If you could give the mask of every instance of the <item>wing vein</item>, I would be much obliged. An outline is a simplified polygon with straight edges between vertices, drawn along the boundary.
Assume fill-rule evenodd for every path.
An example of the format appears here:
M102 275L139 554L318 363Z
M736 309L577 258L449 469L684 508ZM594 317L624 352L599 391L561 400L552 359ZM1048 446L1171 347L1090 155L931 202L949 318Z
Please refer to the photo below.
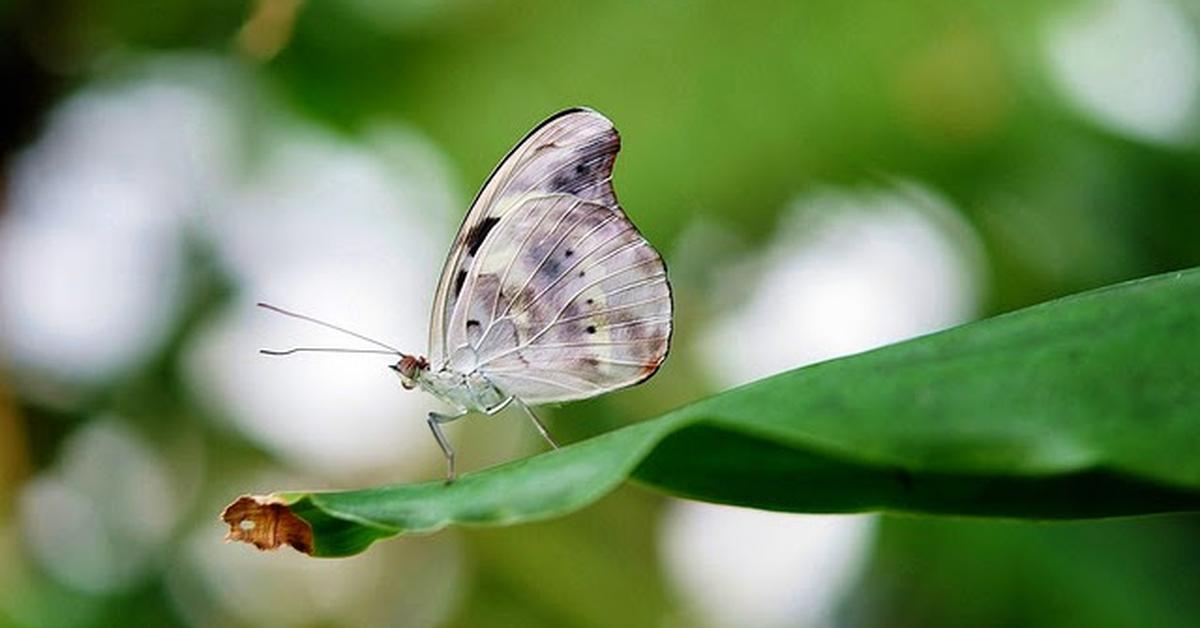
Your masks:
M473 273L470 279L471 283L469 287L464 286L465 297L460 294L451 313L451 317L447 321L447 325L453 322L455 312L460 310L459 301L462 301L461 310L465 316L469 313L475 292L474 287L478 280L478 273ZM520 207L504 215L503 221L513 221L520 215ZM476 264L480 264L487 253L487 244L485 240L476 258ZM522 206L526 203L553 198L554 195L533 196L522 202ZM567 210L555 225L556 230L570 210ZM499 233L494 229L499 229L502 225L498 225L494 228L493 233ZM550 209L548 209L542 219L549 215ZM529 235L533 235L532 229ZM444 332L444 336L449 335Z
M580 201L576 199L571 207L563 212L548 233L552 234L560 227L562 223L574 208L577 207ZM519 256L524 246L537 230L536 227L528 232L520 247L518 247L509 265L509 269ZM537 226L538 228L553 209L553 205L550 206L539 221ZM498 284L497 291L497 303L500 294L503 290L503 280ZM514 221L519 214L519 209L511 213ZM494 310L496 305L494 302L492 317L494 320ZM548 194L545 198L552 198ZM543 236L543 242L547 236ZM508 271L506 268L506 275Z
M597 210L581 216L563 235L539 262L522 285L509 300L504 314L499 317L494 317L488 322L488 326L481 335L477 346L482 346L484 341L493 329L496 323L503 319L508 318L508 314L516 300L517 296L526 289L540 270L565 239L589 216ZM588 232L587 237L602 225L617 217L615 213ZM567 210L563 215L550 233L554 232L565 218L572 210ZM600 210L609 210L606 206L598 204L592 205ZM504 289L501 283L497 291L498 295ZM576 199L576 207L582 200Z
M547 293L573 272L584 261L600 250L603 246L625 234L634 230L631 223L628 228L617 233L578 260L564 271L536 295L528 301L526 306L521 310L514 314L519 315L541 299ZM646 243L640 239L619 246L580 271L584 273L596 267L616 255ZM510 313L506 311L506 315Z
M652 304L665 299L669 299L669 295L664 294L648 299L630 304L609 308L559 320L552 323L551 326L568 323L588 318L597 315L603 315Z
M529 347L550 329L558 324L590 317L600 314L617 311L631 307L652 303L663 298L662 296L629 305L586 313L582 315L566 319L562 319L563 314L569 305L585 291L596 285L630 270L649 263L659 261L656 259L650 259L643 262L626 267L595 281L576 292L574 296L566 302L550 322L527 340L510 349L496 354L481 362L477 366L482 367L498 359L521 351Z
M600 325L596 327L599 329L603 329L607 330L638 326L639 325L648 324L671 323L671 318L660 318L648 317L607 325Z
M622 360L614 358L609 358L601 356L590 356L589 359L596 360L597 362L620 366L625 366L643 368L647 366L646 362L631 360Z
M487 338L495 325L503 320L512 318L511 313L512 308L516 301L516 297L524 291L532 280L538 269L535 269L522 285L521 289L517 291L509 301L503 314L491 320L481 336L478 345L483 346L483 340ZM556 278L555 283L562 277L585 259L593 255L606 245L628 231L624 230L615 234L595 247L585 255L584 255L563 274ZM609 222L618 218L618 215L614 213L591 229L581 240L582 241L589 237ZM607 206L597 205L603 209Z
M538 189L549 180L556 175L560 173L568 166L593 158L597 155L604 155L607 157L609 152L603 145L601 149L596 151L595 154L590 154L583 158L568 160L564 160L564 162L552 170L550 170L540 179L534 184L530 186L530 189ZM611 168L609 174L605 180L611 180ZM594 187L594 184L587 186L589 188ZM615 155L615 151L611 154Z
M534 227L527 232L520 245L516 248L513 256L509 261L498 285L495 298L490 316L491 321L495 319L499 301L503 292L503 288L508 276L520 255L529 241L538 230L550 214L550 208L548 208L538 220Z
M533 350L603 346L618 346L633 345L644 342L656 342L668 340L669 336L655 337L637 338L625 340L607 341L589 341L569 343L541 344L536 344L527 346L522 350Z
M569 385L560 381L556 381L552 379L534 376L529 374L530 369L524 368L519 371L509 371L501 370L491 371L491 373L500 375L511 378L523 379L561 388L577 393L588 393L589 389ZM601 388L596 383L587 382L596 389ZM548 372L552 372L545 369L538 369Z
M520 288L511 296L506 305L505 316L510 311L512 306L515 302L518 295L522 293L529 285L537 274L558 248L574 230L588 217L595 211L582 215L563 235L547 252L532 271ZM563 214L559 222L555 225L554 229L549 232L550 235L555 232L563 219L574 209L574 207ZM594 205L597 207L607 209L604 205ZM583 200L577 199L575 207ZM547 236L542 239L544 242Z
M534 302L542 296L545 292L573 270L581 263L589 257L593 255L606 245L630 230L626 229L615 234L595 247L562 272L544 289L529 302ZM537 273L543 266L545 261L550 257L557 248L557 243L555 248L551 250L518 291L509 301L501 318L506 317L512 313L512 308L516 301L516 296L524 291ZM604 225L618 218L618 214L614 214L597 225L587 232L581 241L589 237ZM563 239L558 244L565 240L566 233Z

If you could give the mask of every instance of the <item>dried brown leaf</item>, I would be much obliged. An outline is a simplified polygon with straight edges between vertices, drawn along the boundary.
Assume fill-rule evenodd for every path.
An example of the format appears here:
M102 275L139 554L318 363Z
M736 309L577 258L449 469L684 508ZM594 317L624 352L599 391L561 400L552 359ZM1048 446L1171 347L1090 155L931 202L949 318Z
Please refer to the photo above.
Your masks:
M311 527L304 521L291 512L288 506L277 498L269 495L245 495L233 502L223 511L221 518L230 528L224 540L247 542L262 550L272 550L286 544L303 553L311 555L313 550L313 535Z

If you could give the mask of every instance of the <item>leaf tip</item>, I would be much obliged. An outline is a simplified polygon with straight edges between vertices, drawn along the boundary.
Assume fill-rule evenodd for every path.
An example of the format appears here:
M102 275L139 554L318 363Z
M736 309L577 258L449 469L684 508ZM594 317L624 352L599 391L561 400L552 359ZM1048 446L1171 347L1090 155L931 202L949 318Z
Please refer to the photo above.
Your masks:
M243 495L227 506L220 517L230 527L225 537L226 542L239 541L252 544L260 550L273 550L285 544L305 554L313 555L313 533L309 524L294 514L286 503L276 497L268 495Z

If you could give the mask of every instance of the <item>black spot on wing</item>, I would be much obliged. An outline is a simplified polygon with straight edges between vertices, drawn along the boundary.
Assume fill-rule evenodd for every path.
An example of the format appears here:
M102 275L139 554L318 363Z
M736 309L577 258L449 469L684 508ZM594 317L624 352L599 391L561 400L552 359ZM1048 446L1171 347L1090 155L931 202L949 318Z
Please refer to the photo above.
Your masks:
M578 194L595 186L607 178L616 154L615 147L610 136L600 135L575 151L568 167L564 167L550 180L549 191Z
M466 235L465 241L469 255L474 256L490 232L500 220L498 217L490 216L485 218L471 228Z
M456 275L454 287L454 292L455 298L459 296L462 290L465 280L467 276L467 271L464 269L458 271L458 274Z

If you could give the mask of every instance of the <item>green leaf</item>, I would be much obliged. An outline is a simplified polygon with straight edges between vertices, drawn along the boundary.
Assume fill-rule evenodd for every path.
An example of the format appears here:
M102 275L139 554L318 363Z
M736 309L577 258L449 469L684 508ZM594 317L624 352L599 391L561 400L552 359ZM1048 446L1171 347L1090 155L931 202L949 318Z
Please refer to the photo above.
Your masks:
M239 523L267 506L307 523L312 538L300 548L316 556L344 556L364 550L374 540L403 533L430 533L451 524L502 525L559 516L591 504L629 477L662 491L694 499L795 512L887 511L1048 519L1120 516L1200 509L1200 268L1137 281L1066 298L873 351L787 372L708 398L656 418L534 457L466 475L452 485L435 482L336 492L292 492L239 500L242 509L225 515L233 537L268 547L288 542L286 538L254 538ZM254 528L274 535L274 522Z

